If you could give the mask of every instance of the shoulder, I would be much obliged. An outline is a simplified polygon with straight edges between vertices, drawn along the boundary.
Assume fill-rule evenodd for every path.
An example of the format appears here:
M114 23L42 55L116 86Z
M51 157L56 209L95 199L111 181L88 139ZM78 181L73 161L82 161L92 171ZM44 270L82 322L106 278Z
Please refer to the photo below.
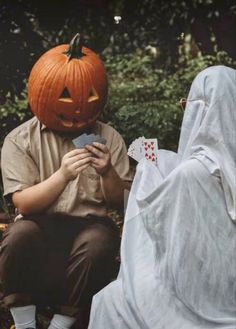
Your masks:
M119 133L118 131L108 124L104 123L100 121L97 121L96 126L97 124L97 128L96 129L99 134L107 140L107 145L114 146L118 144L124 144L123 138L122 137Z
M33 118L23 123L19 126L12 130L5 138L3 145L2 151L6 150L5 151L13 153L16 148L28 151L30 150L30 145L35 144L36 144L40 141L40 137L41 125L37 118L33 116Z
M97 121L97 126L103 136L103 134L108 135L109 135L117 137L120 137L121 139L121 136L117 130L110 125L106 123L99 121Z
M23 139L29 136L30 132L35 130L40 129L40 123L36 117L34 117L29 120L23 123L19 126L12 130L6 137L6 139L10 139L15 140Z

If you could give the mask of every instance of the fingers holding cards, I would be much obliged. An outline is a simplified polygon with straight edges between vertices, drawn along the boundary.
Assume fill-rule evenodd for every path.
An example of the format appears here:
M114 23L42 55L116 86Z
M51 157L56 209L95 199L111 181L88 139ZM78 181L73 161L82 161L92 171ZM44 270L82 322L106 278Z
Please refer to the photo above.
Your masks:
M93 144L92 145L88 145L87 144L86 149L93 153L97 155L98 155L98 151L102 152L103 153L109 153L109 150L106 145L102 144L98 142L93 142ZM101 152L100 155L102 155ZM96 153L97 151L97 154Z
M92 134L87 134L85 133L72 140L73 143L77 150L81 150L81 152L88 152L89 156L88 157L89 165L95 169L99 174L103 174L109 169L111 161L111 156L109 150L105 144L107 142L105 138L97 134L98 135ZM87 164L83 164L84 167Z
M95 156L99 158L103 157L103 156L105 152L95 145L95 143L92 145L88 145L87 144L86 149L90 152ZM97 142L96 144L98 144Z
M86 149L91 152L94 156L92 159L91 164L92 167L96 170L98 174L103 175L108 171L111 165L111 157L108 147L100 143L95 142L94 141L93 146L89 145L86 146Z
M77 175L90 165L92 159L92 155L89 151L85 149L81 149L81 150L76 149L64 155L62 159L60 170L60 172L64 179L68 180L72 180L76 178Z

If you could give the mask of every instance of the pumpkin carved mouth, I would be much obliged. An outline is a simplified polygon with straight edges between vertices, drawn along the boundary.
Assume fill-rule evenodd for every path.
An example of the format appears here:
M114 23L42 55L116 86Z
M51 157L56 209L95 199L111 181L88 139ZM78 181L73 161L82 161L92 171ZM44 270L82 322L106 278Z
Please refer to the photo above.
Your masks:
M73 118L72 120L70 119L68 119L62 114L58 115L57 116L58 120L59 119L63 126L68 127L72 127L74 126L79 127L81 124L77 118Z
M71 119L66 118L64 114L56 114L56 116L62 125L67 128L72 128L72 127L76 128L80 128L85 125L93 123L100 115L100 112L98 112L94 117L89 119L85 120L82 121L76 118L69 118ZM80 113L80 111L76 111L76 113Z

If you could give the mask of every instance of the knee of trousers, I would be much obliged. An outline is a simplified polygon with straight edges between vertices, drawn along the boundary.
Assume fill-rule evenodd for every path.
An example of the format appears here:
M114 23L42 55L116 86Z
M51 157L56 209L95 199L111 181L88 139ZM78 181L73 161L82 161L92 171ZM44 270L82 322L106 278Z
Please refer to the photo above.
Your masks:
M37 224L32 221L28 220L20 220L15 223L11 224L6 232L4 233L1 248L2 253L6 249L9 251L13 251L13 252L17 250L18 252L25 248L29 251L28 247L29 248L32 247L38 244L40 240L41 234L41 232Z
M91 227L80 233L74 241L71 252L70 256L74 259L82 258L87 260L90 265L97 264L101 264L105 262L114 260L118 254L120 243L120 239L118 233L110 229L103 225L98 224Z

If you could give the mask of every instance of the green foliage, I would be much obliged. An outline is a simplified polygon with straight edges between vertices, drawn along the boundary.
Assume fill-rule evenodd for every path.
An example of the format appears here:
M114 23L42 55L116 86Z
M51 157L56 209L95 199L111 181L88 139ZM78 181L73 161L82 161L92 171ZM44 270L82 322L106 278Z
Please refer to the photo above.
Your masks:
M0 122L1 132L0 147L3 142L4 137L13 129L17 126L31 117L32 115L29 109L28 108L28 104L26 94L26 90L24 89L20 96L21 97L16 96L12 97L9 93L6 96L4 105L0 105Z
M68 43L76 32L80 32L89 48L104 55L133 53L137 50L144 52L146 48L151 47L156 50L156 58L158 65L164 67L174 63L178 60L178 49L184 35L191 33L198 48L206 54L213 53L217 49L222 49L228 52L232 58L236 58L234 33L235 27L236 5L234 0L215 1L211 0L200 0L186 1L146 0L141 1L129 0L108 1L104 0L85 0L69 1L64 0L58 1L54 0L48 1L46 7L44 1L2 0L0 4L0 69L1 73L0 86L0 104L4 103L6 95L9 91L13 99L15 94L19 96L24 86L24 80L28 78L31 68L41 54L50 48L61 43ZM119 16L119 20L114 19Z
M202 56L192 59L182 56L180 59L173 72L171 71L158 68L155 60L155 56L149 54L141 55L140 54L108 56L105 61L109 79L109 96L108 103L104 111L103 120L108 122L120 132L128 145L136 138L142 136L149 138L157 137L159 141L159 147L176 150L177 146L183 112L182 111L179 103L179 99L187 97L190 86L194 78L200 71L209 66L221 64L236 68L236 63L223 52L219 52L216 56ZM0 108L1 144L5 135L18 125L32 116L28 106L25 89L18 98L16 95L13 100L10 95L6 97L6 102ZM0 187L0 207L7 212L8 206L2 197L1 185Z
M186 98L192 82L194 78L200 71L209 66L221 64L236 67L236 63L223 52L219 52L216 56L202 56L192 59L181 58L173 73L156 67L154 58L149 55L141 56L136 54L112 57L107 59L106 64L110 81L110 95L104 116L124 137L128 144L137 137L142 136L149 138L158 137L160 146L171 149L176 149L177 146L182 117L182 111L179 102L180 98Z
M27 79L31 68L33 64L43 50L42 39L39 33L33 29L33 18L32 11L30 4L26 1L17 0L17 1L2 0L0 3L0 68L1 75L0 82L0 104L3 104L6 100L5 98L8 93L8 97L12 96L13 100L15 95L19 96L24 87L24 80Z
M234 0L217 1L211 0L199 0L187 1L145 0L141 1L129 0L110 1L102 0L81 0L69 2L52 0L46 4L42 2L15 0L16 1L2 0L0 4L0 68L1 72L0 87L0 147L6 134L21 123L32 116L27 103L25 82L33 65L41 54L50 48L61 43L68 43L76 32L80 32L85 40L85 45L104 56L110 82L110 97L104 113L104 120L110 122L124 137L128 144L138 136L158 137L160 147L176 149L182 115L182 111L179 105L180 98L186 97L192 81L198 72L209 65L224 64L236 68L235 63L224 52L214 53L220 49L226 50L231 57L236 58L235 36L232 32L235 28L236 5ZM214 56L197 56L200 50L203 54L214 54ZM188 46L186 42L186 35L191 37ZM118 22L115 16L120 17ZM0 207L6 206L0 203Z
M236 6L234 0L226 0L221 3L217 1L213 0L194 0L190 1L186 0L174 0L170 1L160 0L158 3L162 15L168 18L168 24L172 25L177 22L179 22L179 19L186 20L190 20L195 18L199 12L204 13L207 19L217 18L223 13L229 11L234 14L236 13Z
M202 56L192 59L181 56L173 72L158 68L155 60L155 56L148 54L132 54L109 56L105 59L105 65L107 69L109 80L109 99L103 115L103 120L108 122L118 130L123 136L127 144L139 136L144 136L147 138L157 137L161 147L176 149L178 141L179 131L183 114L179 102L180 98L186 98L192 81L197 74L206 67L219 64L226 65L236 68L236 63L223 52L219 52L216 56ZM6 96L6 102L0 108L0 125L2 129L1 134L2 138L15 127L32 116L27 104L26 91L24 90L19 97L15 96L13 101L11 96Z

